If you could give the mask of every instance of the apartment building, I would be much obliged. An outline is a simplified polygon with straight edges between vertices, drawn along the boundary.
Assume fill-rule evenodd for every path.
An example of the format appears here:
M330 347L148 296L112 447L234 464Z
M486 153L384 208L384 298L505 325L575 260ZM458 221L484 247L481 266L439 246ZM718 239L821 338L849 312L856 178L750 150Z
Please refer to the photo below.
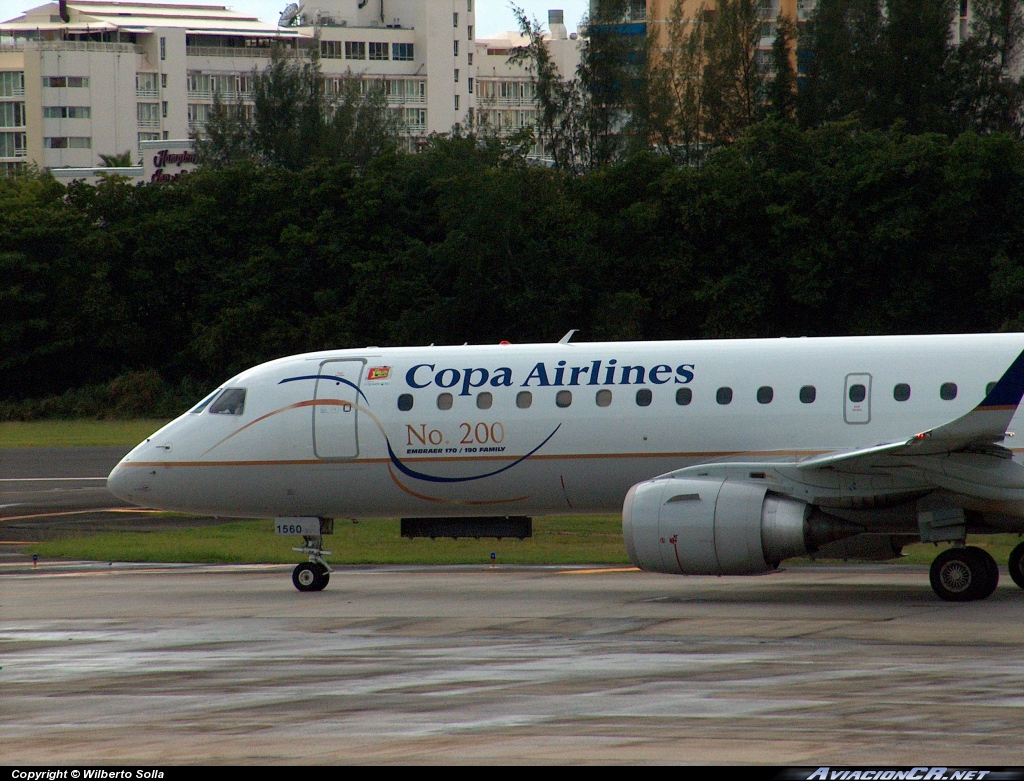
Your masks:
M306 57L317 46L328 92L337 92L345 78L359 78L367 89L381 85L412 150L433 132L445 133L474 116L482 85L487 109L519 112L494 116L495 124L510 128L532 120L530 77L523 67L506 64L515 36L480 42L475 34L474 0L321 0L316 11L302 11L281 27L217 5L99 0L62 0L38 6L0 24L0 171L29 163L50 168L99 166L101 154L137 153L143 141L186 138L202 131L218 94L222 101L252 105L253 72L265 68L275 45L295 57ZM576 72L572 56L578 47L561 26L553 25L552 45L561 53L567 75Z

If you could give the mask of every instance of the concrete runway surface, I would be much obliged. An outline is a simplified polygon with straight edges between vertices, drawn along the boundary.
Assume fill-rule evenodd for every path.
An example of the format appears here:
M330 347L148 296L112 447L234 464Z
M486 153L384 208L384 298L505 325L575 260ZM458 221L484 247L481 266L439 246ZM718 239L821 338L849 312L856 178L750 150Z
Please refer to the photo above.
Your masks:
M1024 596L1006 577L994 596L982 603L944 604L931 593L924 567L892 566L800 567L758 578L679 578L628 571L551 568L357 567L340 569L323 593L299 594L290 583L289 567L48 565L36 571L11 563L0 579L0 692L0 763L167 763L553 763L662 762L788 764L1020 764L1024 755L1024 662L1020 630Z

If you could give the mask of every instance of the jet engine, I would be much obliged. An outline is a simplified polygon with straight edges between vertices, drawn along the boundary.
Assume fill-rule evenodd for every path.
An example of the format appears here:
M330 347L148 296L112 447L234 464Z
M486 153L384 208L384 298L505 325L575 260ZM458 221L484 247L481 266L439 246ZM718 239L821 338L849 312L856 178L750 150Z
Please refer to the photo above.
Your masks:
M783 559L812 553L828 543L864 532L863 526L826 513L804 502L771 492L766 485L718 478L661 478L633 485L626 496L623 509L623 531L626 549L632 562L641 569L676 574L731 575L758 574L775 569Z

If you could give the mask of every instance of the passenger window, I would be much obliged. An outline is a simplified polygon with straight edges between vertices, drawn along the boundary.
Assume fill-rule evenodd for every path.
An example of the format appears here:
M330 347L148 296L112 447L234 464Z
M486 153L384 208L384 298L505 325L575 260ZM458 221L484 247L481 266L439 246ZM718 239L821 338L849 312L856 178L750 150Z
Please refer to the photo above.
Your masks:
M224 391L210 407L209 412L213 414L218 414L243 415L246 394L246 390L238 388L229 388Z
M609 407L612 401L612 391L607 389L602 389L596 393L596 404L600 407Z
M453 405L453 394L445 392L438 395L437 400L437 406L439 410L450 410Z
M197 406L190 410L191 413L198 413L202 412L221 391L222 389L218 388L208 396L200 402Z
M478 409L490 409L493 402L493 398L491 392L482 392L477 395L476 402Z
M650 405L652 401L653 395L651 390L646 388L641 388L636 393L636 403L638 406L645 407Z
M956 384L951 382L945 382L940 387L940 398L943 400L954 400L957 395L958 389Z
M521 409L526 409L531 407L532 403L532 393L528 391L522 391L517 394L516 401L516 406Z
M899 383L894 386L893 393L894 399L898 402L905 402L911 397L911 389L908 383Z
M556 395L556 405L560 408L566 408L570 406L572 402L572 392L567 390L561 390Z
M997 383L995 382L989 382L986 386L986 396L988 396L992 391L995 387Z
M758 388L756 396L758 403L763 404L770 404L773 399L773 389L769 386L763 386Z
M813 403L816 399L816 386L806 385L800 388L799 395L799 399L801 403L808 404Z
M412 394L402 394L398 397L397 404L399 411L408 411L413 408L414 400Z
M692 390L689 388L679 388L676 393L676 404L682 406L689 405L692 400Z
M866 397L866 387L862 384L855 384L850 386L848 395L851 402L856 403L862 402Z
M729 387L720 387L716 393L716 402L721 405L726 405L730 404L733 398L733 390Z

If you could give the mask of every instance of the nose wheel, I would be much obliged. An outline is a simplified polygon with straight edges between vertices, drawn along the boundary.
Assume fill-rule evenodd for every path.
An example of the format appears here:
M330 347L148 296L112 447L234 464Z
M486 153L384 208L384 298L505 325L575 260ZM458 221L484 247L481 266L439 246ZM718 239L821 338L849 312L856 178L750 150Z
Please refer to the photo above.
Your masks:
M300 591L321 591L329 584L330 572L326 566L318 562L308 562L297 565L293 571L292 578L294 586Z
M322 591L329 583L331 570L323 557L331 554L323 549L322 536L304 535L303 539L304 543L302 547L297 547L292 550L308 555L308 562L297 565L292 574L292 581L296 589L303 592Z
M980 548L970 546L959 548L951 548L939 554L931 565L930 580L933 590L943 600L953 602L963 602L984 599L990 596L998 585L999 572L997 564L991 555Z

